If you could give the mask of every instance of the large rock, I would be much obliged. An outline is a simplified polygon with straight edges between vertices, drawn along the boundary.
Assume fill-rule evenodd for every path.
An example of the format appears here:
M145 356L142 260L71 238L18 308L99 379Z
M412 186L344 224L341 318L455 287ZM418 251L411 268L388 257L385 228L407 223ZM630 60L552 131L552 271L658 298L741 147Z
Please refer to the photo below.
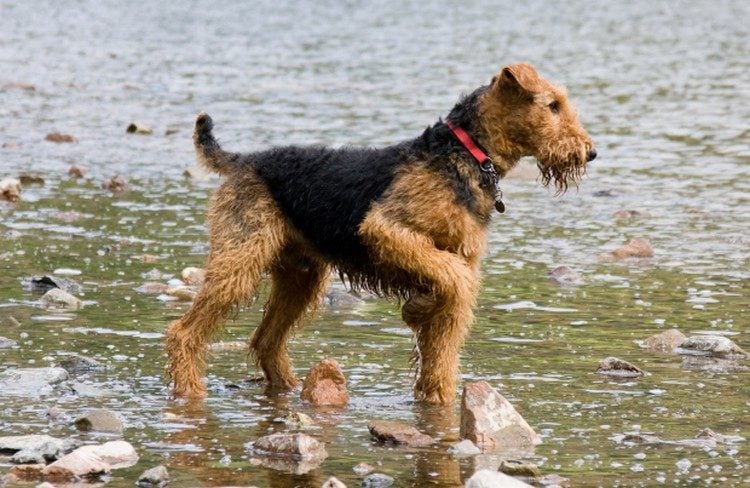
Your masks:
M9 454L13 454L11 462L15 464L23 464L44 463L56 460L72 450L78 446L79 442L71 439L64 440L46 435L23 435L21 436L12 436L0 437L0 453Z
M52 288L43 295L40 299L41 304L46 307L51 308L78 309L82 307L82 303L81 300L67 292L59 288Z
M368 429L371 436L379 442L386 444L403 445L414 447L421 447L429 445L436 441L430 436L422 433L415 428L405 423L392 421L377 420L369 422Z
M532 485L530 485L517 479L497 471L485 470L479 470L467 481L465 488L532 488Z
M677 329L669 329L665 331L647 338L639 343L643 348L653 352L671 352L685 341L688 338Z
M467 383L464 387L461 404L460 438L472 440L484 452L494 450L512 448L530 448L541 443L541 439L509 402L485 381Z
M393 477L380 473L374 473L366 476L363 480L361 486L363 488L384 488L393 485L394 481Z
M250 457L266 467L277 470L290 472L296 474L304 474L316 468L327 456L324 444L305 434L299 433L292 434L282 433L276 433L261 438L245 446L250 449Z
M599 362L596 372L598 374L622 378L631 378L644 376L646 373L642 370L633 364L615 357L608 357Z
M738 345L728 338L723 336L707 335L690 336L682 343L678 347L675 352L682 354L702 355L721 358L740 358L747 357L748 353L741 349Z
M6 370L0 373L0 391L5 396L20 396L35 397L52 392L52 386L69 378L68 372L61 368L53 367L48 368L23 368Z
M76 419L74 423L77 429L81 431L92 431L118 433L122 433L123 429L123 424L114 412L106 409L95 409L88 412L84 415Z
M330 359L325 359L310 369L303 383L301 398L316 406L343 406L347 404L349 399L346 387L346 380L340 366L337 361Z
M69 374L74 375L83 374L94 371L100 371L106 369L106 366L92 358L74 353L68 353L58 359L57 366L58 366L66 370Z

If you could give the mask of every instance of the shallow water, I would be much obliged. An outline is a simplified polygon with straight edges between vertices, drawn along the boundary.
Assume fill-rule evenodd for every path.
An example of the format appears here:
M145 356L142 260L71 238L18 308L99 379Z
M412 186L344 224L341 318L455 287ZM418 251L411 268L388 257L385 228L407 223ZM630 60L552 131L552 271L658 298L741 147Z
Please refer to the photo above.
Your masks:
M218 134L228 148L250 150L286 143L381 145L412 137L447 112L459 95L485 82L504 63L526 59L551 79L564 82L600 152L579 190L556 198L530 178L509 179L502 184L508 211L493 220L476 323L462 355L462 380L486 379L509 398L544 439L529 458L543 470L570 478L573 486L741 485L750 479L747 441L706 450L681 446L630 446L615 442L618 434L647 431L669 441L694 437L702 428L750 438L750 361L743 360L730 369L713 370L675 355L645 353L632 342L674 326L688 334L725 334L749 350L748 309L750 305L750 7L747 2L613 2L605 7L574 1L553 10L541 0L493 5L481 2L399 4L258 2L215 6L128 2L37 3L0 1L0 83L31 82L36 90L0 89L1 141L0 178L26 172L44 176L46 185L25 187L19 205L0 204L0 335L19 341L16 348L0 349L1 368L53 365L60 353L78 352L101 360L109 369L78 378L75 390L32 398L0 394L0 429L4 435L47 432L62 437L74 434L68 426L46 421L47 408L55 405L72 413L97 405L117 410L126 422L125 438L142 454L138 466L113 472L111 486L130 486L142 469L166 462L177 485L319 486L332 473L352 487L360 483L351 468L362 460L395 477L399 486L457 486L491 458L456 459L444 453L457 436L457 409L426 408L410 401L413 373L407 364L413 343L394 304L379 300L325 309L291 343L299 375L323 357L337 358L347 375L352 401L346 410L313 411L297 395L267 396L258 384L242 381L253 373L242 351L215 353L209 368L210 397L198 406L169 400L162 376L162 334L166 324L184 312L185 306L133 291L151 269L177 276L185 266L202 266L206 248L204 209L215 180L195 183L181 174L193 161L190 133L194 114L203 109L214 116ZM243 444L282 426L271 421L289 410L307 411L323 428L309 433L326 442L329 458L313 473L297 476L250 465ZM56 313L41 309L19 279L61 268L78 269L88 306L78 312ZM438 446L422 449L390 449L371 444L365 424L374 418L403 419L442 439ZM596 257L635 236L648 237L656 251L652 260L605 263ZM593 374L599 360L611 355L630 360L652 374L639 380L618 381ZM265 290L228 325L223 340L244 340L260 318ZM562 288L549 281L547 273L561 263L582 274L584 285ZM127 177L133 190L118 197L99 187L103 179L117 174ZM152 136L125 134L125 127L137 119L155 128ZM77 144L54 144L43 139L52 130L74 134ZM76 183L65 175L71 163L88 167L87 178ZM613 213L626 208L646 214L639 219L617 219ZM159 255L158 263L143 264L137 255Z

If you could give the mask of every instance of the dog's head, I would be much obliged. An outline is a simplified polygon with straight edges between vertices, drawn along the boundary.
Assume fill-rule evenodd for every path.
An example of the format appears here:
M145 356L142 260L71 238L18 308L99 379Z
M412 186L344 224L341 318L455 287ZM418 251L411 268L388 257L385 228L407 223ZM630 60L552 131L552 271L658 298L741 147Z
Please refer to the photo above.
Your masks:
M577 183L585 172L586 164L597 157L593 142L579 121L575 107L569 100L564 89L556 86L539 76L536 70L529 64L516 64L505 67L493 77L491 83L479 100L479 117L488 141L489 148L493 155L513 164L522 156L532 156L537 159L542 181L546 185L553 181L558 193L564 192L570 183Z

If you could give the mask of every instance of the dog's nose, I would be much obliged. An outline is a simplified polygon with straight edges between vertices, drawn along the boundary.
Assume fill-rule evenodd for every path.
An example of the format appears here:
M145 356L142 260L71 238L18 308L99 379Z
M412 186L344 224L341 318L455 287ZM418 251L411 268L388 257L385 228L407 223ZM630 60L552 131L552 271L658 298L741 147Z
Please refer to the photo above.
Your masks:
M595 159L597 155L597 153L596 149L592 148L587 152L587 162L589 162Z

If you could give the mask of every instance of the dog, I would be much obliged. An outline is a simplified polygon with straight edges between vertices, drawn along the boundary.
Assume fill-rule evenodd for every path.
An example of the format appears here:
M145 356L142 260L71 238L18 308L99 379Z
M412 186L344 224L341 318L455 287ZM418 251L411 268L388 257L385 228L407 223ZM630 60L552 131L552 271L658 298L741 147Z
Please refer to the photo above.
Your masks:
M202 112L197 118L193 137L198 160L203 166L225 177L210 201L207 218L210 240L205 282L189 310L169 327L166 335L167 371L176 397L201 397L207 393L202 380L207 345L235 305L251 296L266 272L271 275L271 289L261 322L249 342L250 351L270 386L285 391L298 385L286 347L291 334L321 299L333 269L355 289L366 289L385 297L398 297L403 303L402 318L414 333L417 376L414 391L416 400L446 405L455 399L460 350L473 321L473 310L480 285L480 260L485 248L488 224L495 209L505 208L498 196L497 183L524 155L537 159L543 185L553 184L559 194L580 180L597 153L564 90L543 79L530 64L515 64L504 67L485 85L462 98L444 120L439 120L414 139L383 148L276 147L249 155L224 151L212 134L213 120Z

